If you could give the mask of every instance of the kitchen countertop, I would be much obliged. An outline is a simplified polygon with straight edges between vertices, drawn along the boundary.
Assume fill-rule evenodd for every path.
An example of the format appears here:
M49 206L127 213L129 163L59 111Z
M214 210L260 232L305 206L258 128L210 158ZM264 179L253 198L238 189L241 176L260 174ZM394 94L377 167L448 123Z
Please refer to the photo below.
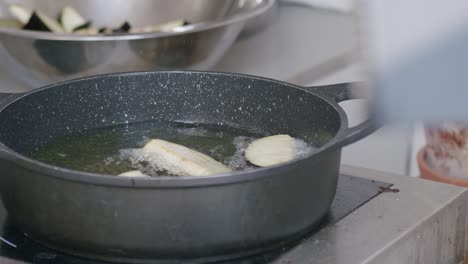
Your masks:
M293 2L281 2L278 9L277 16L270 25L254 35L239 38L222 59L215 67L215 70L250 74L262 76L286 81L300 85L307 85L345 67L352 62L352 55L356 45L354 30L353 15L346 13L320 9L304 4Z
M456 264L460 263L468 251L468 245L465 241L467 236L468 198L468 189L411 177L400 176L377 171L342 165L341 172L345 174L381 181L393 183L392 187L400 192L386 192L371 200L346 217L335 224L325 228L274 262L276 264L295 263L293 264L311 263L310 256L314 256L313 263L320 264L337 264L364 263L391 264L395 263Z

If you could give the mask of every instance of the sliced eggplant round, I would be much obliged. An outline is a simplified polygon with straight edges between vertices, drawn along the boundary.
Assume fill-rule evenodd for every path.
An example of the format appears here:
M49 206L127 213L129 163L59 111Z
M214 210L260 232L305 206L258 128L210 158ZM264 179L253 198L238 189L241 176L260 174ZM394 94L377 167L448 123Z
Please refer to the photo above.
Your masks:
M262 167L266 167L283 163L294 159L296 155L295 139L288 135L274 135L258 139L249 144L245 151L245 156L248 161L255 165Z
M187 21L183 20L173 20L175 21L171 21L154 25L141 27L135 27L130 30L130 33L145 33L162 31L165 32L173 31L175 29L189 24Z
M149 177L141 172L142 171L136 170L132 170L134 171L129 171L119 174L118 176L135 177Z
M15 19L0 19L0 27L9 28L21 29L23 27L23 23L22 25L21 22Z
M77 29L72 33L78 34L85 35L95 35L100 34L98 28L88 27L89 28Z
M11 15L15 18L23 25L27 24L30 19L32 15L33 11L21 5L17 4L13 4L9 6L9 11Z
M26 25L24 25L23 29L30 30L45 31L59 33L63 33L64 31L58 22L44 14L41 13L37 11L34 11Z
M59 17L59 23L62 25L65 32L69 33L82 29L90 27L91 23L92 22L88 21L84 18L73 8L69 6L65 6L62 10Z
M180 19L143 27L132 27L129 21L125 21L117 27L104 27L97 29L91 27L92 23L81 15L72 6L65 6L61 11L57 21L37 10L32 10L18 4L13 4L9 6L9 10L12 15L23 27L23 29L61 33L73 33L90 35L103 34L145 33L154 32L166 32L177 31L177 29L190 24L187 20Z
M152 139L143 148L143 150L148 157L148 160L155 166L176 175L183 176L204 176L222 173L227 173L231 171L228 167L217 161L207 155L178 144L158 139Z

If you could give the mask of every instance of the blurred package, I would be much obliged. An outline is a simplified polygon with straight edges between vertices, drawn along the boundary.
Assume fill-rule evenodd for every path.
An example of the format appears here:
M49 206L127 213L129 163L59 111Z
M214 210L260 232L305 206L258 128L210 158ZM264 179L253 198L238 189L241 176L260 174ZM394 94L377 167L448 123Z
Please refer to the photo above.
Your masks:
M423 161L436 173L442 174L447 177L466 178L468 181L468 122L444 122L437 124L425 124L426 145L423 149Z

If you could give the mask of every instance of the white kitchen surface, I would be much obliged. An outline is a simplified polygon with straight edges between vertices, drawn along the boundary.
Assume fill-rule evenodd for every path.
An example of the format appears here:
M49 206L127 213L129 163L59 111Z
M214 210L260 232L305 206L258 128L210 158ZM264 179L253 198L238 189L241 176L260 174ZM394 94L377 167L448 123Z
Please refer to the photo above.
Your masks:
M466 120L468 113L466 105L467 91L464 86L468 81L466 70L468 66L468 54L467 50L468 42L468 1L464 0L441 1L437 0L365 0L366 5L361 6L363 27L361 33L365 50L366 60L369 64L372 72L370 76L376 89L376 105L378 109L377 113L386 121L403 122L422 120L438 121L443 120L449 121Z
M262 76L290 82L300 85L307 85L321 77L335 72L346 65L351 59L351 54L355 51L356 43L354 31L354 19L351 15L344 13L332 12L301 4L294 1L284 3L282 1L276 18L267 28L250 36L239 38L214 69L220 71L243 73Z
M468 246L466 241L467 233L465 226L468 213L468 192L465 188L436 182L358 168L346 166L341 166L342 173L349 175L357 175L368 179L393 183L392 188L398 189L398 192L389 192L383 193L366 203L340 221L321 230L273 262L275 264L348 264L352 263L373 264L403 264L410 263L433 264L461 264L468 251ZM310 256L314 256L313 261Z

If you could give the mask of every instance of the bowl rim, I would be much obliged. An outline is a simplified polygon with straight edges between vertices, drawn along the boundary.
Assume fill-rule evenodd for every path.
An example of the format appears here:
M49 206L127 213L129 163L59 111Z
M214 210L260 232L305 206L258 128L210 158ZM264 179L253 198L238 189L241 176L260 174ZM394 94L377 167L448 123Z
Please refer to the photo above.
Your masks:
M452 176L446 175L432 168L426 161L427 150L430 146L426 145L420 149L417 154L417 161L420 172L420 177L426 179L452 184L460 186L468 187L468 178L459 178Z
M257 5L243 12L230 16L226 19L212 22L202 22L184 26L181 31L167 32L130 33L110 35L81 35L70 33L57 33L28 30L20 30L12 28L4 28L0 27L0 34L33 39L56 41L110 41L127 40L150 39L154 38L175 36L209 30L237 23L244 22L249 19L260 15L268 10L272 7L276 0L264 0L260 1L255 1Z

